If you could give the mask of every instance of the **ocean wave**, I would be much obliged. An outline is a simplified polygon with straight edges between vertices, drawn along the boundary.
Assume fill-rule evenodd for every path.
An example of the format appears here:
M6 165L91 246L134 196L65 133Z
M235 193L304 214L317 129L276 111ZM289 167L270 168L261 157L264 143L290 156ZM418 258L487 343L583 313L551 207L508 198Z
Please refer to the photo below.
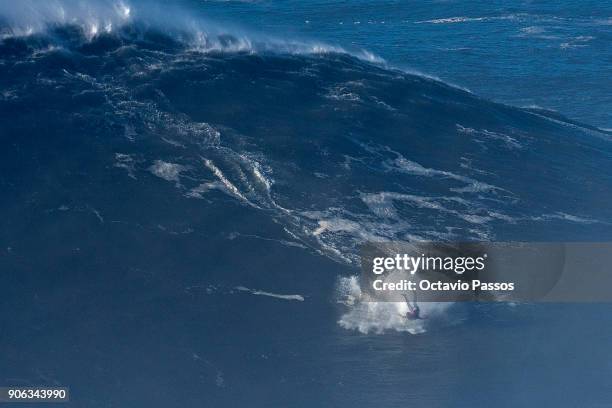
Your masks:
M87 204L66 204L66 208L82 208L99 224L135 225L146 231L201 234L249 250L252 243L280 245L309 258L353 272L360 266L359 247L367 241L434 241L498 239L509 231L526 231L536 236L545 228L600 228L611 216L603 203L609 202L609 135L548 113L496 104L425 77L362 60L337 48L308 43L273 41L207 26L173 27L172 22L155 24L139 16L140 6L121 12L114 2L96 2L89 12L77 7L70 17L55 18L41 7L41 31L5 38L0 44L0 130L7 143L29 149L32 158L47 157L49 151L80 152L62 159L62 166L75 164L76 171L55 171L58 181L47 185L79 186L78 181L87 179L86 188L66 191L77 198L86 190ZM426 330L400 318L403 303L378 305L363 301L355 281L344 282L337 300L346 305L338 324L347 329L370 332ZM120 208L104 208L107 194L95 204L89 198L91 186L104 185L112 178L112 187L185 205L185 212L173 216L190 218L189 224L160 221L171 209L152 205L140 221L123 222ZM269 296L302 296L247 289L248 293ZM102 28L107 17L114 24L92 35L93 19ZM100 166L82 175L82 159ZM12 27L28 28L14 15ZM46 184L36 186L43 201ZM426 310L432 316L448 306ZM61 179L79 173L79 179ZM109 12L95 9L107 4ZM155 222L145 224L150 214ZM37 163L30 169L46 168Z
M83 34L89 39L104 32L110 32L129 21L133 18L133 9L129 4L122 1L100 0L93 1L59 0L53 0L42 2L31 0L25 0L17 2L13 2L2 0L0 4L0 31L5 37L12 36L26 36L46 31L49 27L73 24L81 28Z
M341 47L313 41L286 40L247 31L235 27L227 28L220 24L193 17L183 10L177 8L141 2L134 4L122 1L104 0L75 1L69 0L56 0L42 3L31 0L16 3L4 1L0 3L0 39L23 38L32 38L28 45L37 49L51 45L70 48L103 46L112 40L116 42L115 47L137 40L154 42L169 44L173 42L178 46L197 52L252 53L321 54L340 53L349 54L366 61L377 63L385 63L383 59L366 50L347 50Z

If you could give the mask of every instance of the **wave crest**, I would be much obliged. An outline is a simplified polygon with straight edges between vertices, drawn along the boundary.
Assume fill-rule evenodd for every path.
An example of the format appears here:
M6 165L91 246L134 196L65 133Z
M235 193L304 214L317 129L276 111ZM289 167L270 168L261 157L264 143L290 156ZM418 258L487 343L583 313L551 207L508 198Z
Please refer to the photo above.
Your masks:
M360 59L377 63L384 63L383 59L365 50L349 51L341 47L314 41L283 40L226 26L199 18L195 18L183 10L165 6L146 4L133 4L122 1L104 0L77 1L73 0L58 0L46 2L39 2L32 0L26 0L16 3L4 1L0 2L0 39L23 38L34 36L42 37L53 44L72 49L92 44L107 43L109 38L116 40L115 45L120 46L134 41L160 43L199 52L307 54L326 54L335 53L350 54Z

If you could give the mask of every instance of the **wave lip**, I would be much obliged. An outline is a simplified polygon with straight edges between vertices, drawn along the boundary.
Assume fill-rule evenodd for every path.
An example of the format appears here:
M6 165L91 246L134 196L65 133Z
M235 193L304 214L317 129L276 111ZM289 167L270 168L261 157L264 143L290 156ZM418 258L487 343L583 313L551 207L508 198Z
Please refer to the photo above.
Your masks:
M25 0L16 4L5 2L0 3L0 40L14 38L25 38L33 36L41 36L51 42L58 42L60 46L71 48L80 47L102 41L110 36L119 41L119 45L145 40L150 36L151 40L166 43L175 43L185 49L196 52L251 53L268 53L301 55L349 54L359 59L373 63L384 64L385 60L366 50L348 50L342 47L315 41L306 41L280 39L235 28L229 30L225 27L210 21L195 18L184 11L172 8L164 9L148 7L144 4L137 7L123 1L103 0L88 1L58 0L43 3L32 0Z
M122 1L99 0L86 2L66 0L53 0L44 2L31 0L23 0L18 2L10 2L4 1L0 3L0 24L4 37L30 35L46 31L49 27L65 25L78 25L90 39L103 32L111 32L116 27L122 25L131 20L133 7Z

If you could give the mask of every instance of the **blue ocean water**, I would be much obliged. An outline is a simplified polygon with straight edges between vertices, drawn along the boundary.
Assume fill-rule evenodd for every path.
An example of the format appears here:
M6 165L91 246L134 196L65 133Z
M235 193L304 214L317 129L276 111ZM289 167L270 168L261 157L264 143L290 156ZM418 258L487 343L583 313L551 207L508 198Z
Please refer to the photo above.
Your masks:
M612 183L610 133L600 129L609 121L609 82L605 76L609 14L602 5L573 2L559 11L531 2L523 5L438 3L217 2L161 3L66 0L55 2L0 2L0 191L1 353L0 385L61 385L70 387L73 407L338 407L607 406L612 398L610 374L611 307L605 304L422 304L425 321L411 322L399 317L406 305L363 303L358 282L360 245L370 240L431 240L610 241ZM520 37L538 32L555 32L556 39ZM561 112L518 106L535 104ZM442 77L453 85L410 70Z
M571 118L604 128L612 128L610 112L612 89L612 6L609 2L565 0L557 2L537 1L383 1L361 0L339 2L323 0L313 1L184 1L203 16L229 24L236 24L254 30L292 38L307 38L371 51L398 67L428 74L469 89L482 97L517 106L536 106L557 111Z

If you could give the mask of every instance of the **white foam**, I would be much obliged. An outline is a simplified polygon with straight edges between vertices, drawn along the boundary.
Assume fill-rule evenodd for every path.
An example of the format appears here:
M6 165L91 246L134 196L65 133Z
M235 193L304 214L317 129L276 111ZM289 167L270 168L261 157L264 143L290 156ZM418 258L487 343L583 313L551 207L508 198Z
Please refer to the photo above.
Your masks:
M268 192L270 193L273 182L273 180L265 176L261 169L261 165L257 162L254 162L253 168L253 172L256 177L265 187Z
M540 34L546 31L544 27L536 26L528 26L530 27L525 27L520 30L522 32L526 34Z
M522 149L523 147L521 143L515 138L506 134L490 131L486 129L477 130L469 127L465 127L459 124L456 124L457 132L470 135L483 136L487 139L489 139L503 142L505 146L510 149Z
M283 300L298 301L302 302L306 299L301 295L295 294L291 295L279 294L259 290L251 289L243 286L239 286L234 288L239 291L247 292L254 295L265 296L279 299Z
M204 163L212 172L219 180L222 184L227 192L234 196L238 198L245 203L249 205L254 207L259 208L258 206L247 199L233 183L229 181L222 171L209 159L204 159Z
M517 15L506 15L502 16L494 16L474 17L460 16L426 20L414 22L417 24L429 23L430 24L450 24L472 22L482 22L500 20L514 20L520 17Z
M489 184L482 182L474 181L464 187L454 188L449 189L452 191L460 193L470 193L489 192L497 190L498 188Z
M135 161L130 155L121 153L115 153L115 158L116 162L112 165L117 168L122 168L126 170L128 174L128 178L129 177L133 179L136 179L135 172Z
M92 207L89 207L91 212L94 214L99 221L100 223L104 223L104 219L101 213L96 209Z
M215 189L224 191L225 187L222 183L218 182L205 182L207 183L202 183L188 191L186 194L187 197L193 198L197 198L202 199L204 194L210 191Z
M186 42L192 51L207 53L213 52L236 53L261 53L270 52L303 55L332 54L349 54L361 60L384 65L384 59L366 50L358 50L350 51L344 48L315 41L301 41L276 38L234 27L229 27L225 24L217 24L208 20L193 18L194 14L177 6L166 5L162 8L148 7L135 7L127 2L114 0L90 0L86 1L68 0L40 1L36 0L21 0L16 2L0 1L0 13L10 26L4 28L0 37L27 36L45 31L50 26L70 24L80 27L81 31L89 42L101 34L117 31L126 25L139 21L145 21L147 25L162 28L165 33L174 37L180 41Z
M327 95L325 95L326 98L334 100L342 101L357 102L362 101L358 93L352 92L345 86L337 85L338 86L331 87L328 91Z
M354 330L364 334L372 333L381 334L387 331L405 332L413 334L425 333L426 329L426 324L428 320L443 314L451 307L453 303L423 303L419 305L423 319L411 320L405 318L408 308L405 302L390 301L386 302L370 302L364 295L359 285L358 276L340 277L337 283L336 292L337 301L347 308L338 321L340 326L348 330Z
M395 155L395 159L387 160L383 161L383 167L390 171L400 172L419 176L445 178L452 179L467 184L465 187L457 188L450 188L451 191L462 193L494 192L501 189L497 187L481 181L476 180L470 177L465 176L448 171L425 167L418 163L407 159L398 152L385 148L384 150ZM375 152L380 153L380 149L369 147L369 149L374 149Z
M318 221L318 227L313 233L316 237L326 232L342 232L359 233L361 229L360 225L357 223L346 219L338 218L323 220Z
M576 37L570 38L569 40L560 44L560 48L563 49L569 49L587 47L589 42L596 38L592 36L578 36Z
M539 217L534 217L535 220L540 220L557 219L583 224L590 224L599 223L599 221L594 219L574 215L562 212L557 212L553 214L545 214Z
M30 35L45 30L48 25L69 24L75 24L80 25L84 34L90 39L102 32L110 32L115 27L120 26L130 20L132 8L122 1L103 0L89 1L58 0L52 1L21 0L16 2L0 2L0 14L9 22L11 35L16 36Z
M179 184L180 182L180 173L188 169L186 167L178 164L167 162L160 160L156 160L153 165L149 167L150 172L158 177L168 181L173 181Z

